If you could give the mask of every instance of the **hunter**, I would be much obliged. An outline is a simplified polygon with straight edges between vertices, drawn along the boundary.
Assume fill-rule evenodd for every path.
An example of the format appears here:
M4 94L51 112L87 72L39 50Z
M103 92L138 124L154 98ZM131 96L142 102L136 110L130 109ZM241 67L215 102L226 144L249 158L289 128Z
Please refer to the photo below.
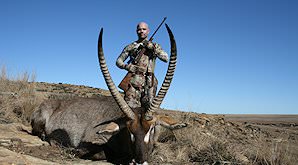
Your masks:
M157 57L164 62L168 62L168 54L163 50L159 44L152 42L152 37L148 41L148 35L150 31L147 23L141 21L137 26L136 33L137 31L138 40L130 44L125 47L120 55L117 59L116 64L119 68L127 70L129 72L126 76L119 85L119 86L125 93L124 99L128 104L131 108L142 107L148 108L152 100L156 93L158 82L154 74L156 58ZM125 64L125 60L130 57L129 61ZM147 117L150 119L150 116ZM141 53L139 52L144 51Z

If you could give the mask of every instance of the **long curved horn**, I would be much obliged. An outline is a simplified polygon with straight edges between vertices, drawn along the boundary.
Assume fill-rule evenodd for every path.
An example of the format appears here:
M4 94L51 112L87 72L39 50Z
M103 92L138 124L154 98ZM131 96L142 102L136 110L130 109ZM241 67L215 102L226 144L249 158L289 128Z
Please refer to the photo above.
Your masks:
M107 85L112 95L116 101L118 105L125 115L129 118L133 120L135 119L135 116L132 110L128 105L120 94L111 77L107 66L106 63L104 55L102 46L102 42L103 28L101 28L101 29L98 40L98 58L100 66L102 72Z
M177 52L175 39L171 30L167 24L165 24L170 38L171 46L171 52L170 59L167 72L161 87L158 93L154 98L150 105L149 110L148 108L147 113L151 112L149 111L154 111L159 107L163 100L170 86L174 73L176 67L177 57Z

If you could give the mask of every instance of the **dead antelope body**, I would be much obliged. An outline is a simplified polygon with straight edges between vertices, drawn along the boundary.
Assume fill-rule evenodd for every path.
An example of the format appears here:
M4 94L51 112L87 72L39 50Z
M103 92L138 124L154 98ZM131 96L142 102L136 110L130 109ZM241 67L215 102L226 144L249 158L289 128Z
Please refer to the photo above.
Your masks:
M107 67L104 56L102 46L102 40L103 30L100 31L98 42L98 56L101 69L108 87L113 97L108 97L104 96L96 98L79 98L68 100L48 100L42 103L37 110L32 113L31 124L33 129L32 133L48 141L52 144L57 144L78 149L79 156L86 158L106 159L110 162L118 164L127 164L131 163L142 164L147 164L148 156L152 150L154 141L156 138L157 126L160 125L172 129L181 128L187 125L183 123L179 123L171 118L154 113L152 120L146 120L144 116L149 112L157 110L161 103L171 83L176 65L176 45L173 34L167 25L166 26L170 37L171 45L171 53L170 60L167 72L161 88L148 109L142 107L131 109L120 94L112 80Z

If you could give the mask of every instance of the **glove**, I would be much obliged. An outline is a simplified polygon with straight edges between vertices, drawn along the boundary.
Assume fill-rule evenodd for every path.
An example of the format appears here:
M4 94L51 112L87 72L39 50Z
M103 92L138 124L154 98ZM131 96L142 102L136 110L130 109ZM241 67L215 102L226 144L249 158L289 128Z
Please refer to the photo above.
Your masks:
M129 65L125 65L125 69L128 71L133 73L137 71L137 66L132 64L127 64Z

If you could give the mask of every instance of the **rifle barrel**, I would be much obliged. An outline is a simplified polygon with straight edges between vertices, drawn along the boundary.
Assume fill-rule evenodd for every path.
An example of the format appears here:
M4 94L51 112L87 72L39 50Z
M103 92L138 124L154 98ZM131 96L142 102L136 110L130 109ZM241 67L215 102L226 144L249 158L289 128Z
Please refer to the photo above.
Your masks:
M149 41L152 41L153 40L153 36L154 36L161 26L165 21L167 18L168 17L164 17L163 21L161 23L154 32L150 38Z

